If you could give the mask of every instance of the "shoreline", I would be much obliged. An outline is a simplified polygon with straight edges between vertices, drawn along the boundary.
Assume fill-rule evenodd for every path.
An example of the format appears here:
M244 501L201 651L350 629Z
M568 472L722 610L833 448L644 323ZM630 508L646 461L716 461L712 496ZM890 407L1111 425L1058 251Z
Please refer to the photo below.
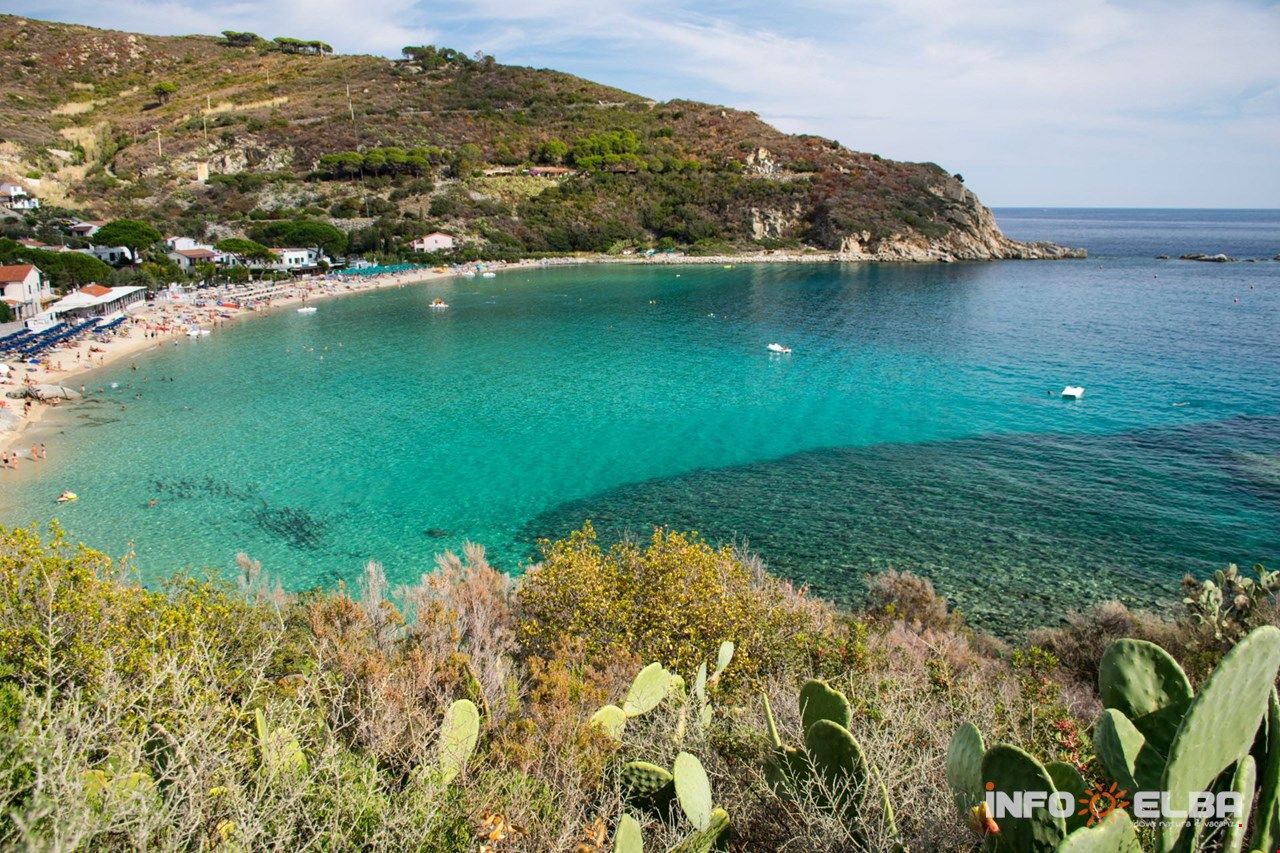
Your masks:
M266 304L248 308L198 307L188 303L161 301L146 302L142 308L128 315L129 336L116 335L103 345L91 338L55 353L37 368L8 362L14 371L0 385L0 404L18 415L16 426L0 433L0 452L18 451L20 463L31 461L26 443L52 408L75 407L75 399L56 403L36 402L27 411L24 400L8 398L7 393L24 385L57 384L79 390L85 387L85 378L120 362L175 343L193 326L210 331L254 317L311 302L463 276L463 268L451 267L444 272L425 266L409 271L345 278L340 273L330 277L293 280L279 283L279 291L268 296ZM466 268L479 267L497 273L550 267L592 265L733 266L753 264L890 263L916 264L912 261L869 261L834 252L774 250L747 254L693 256L684 254L618 255L588 254L465 264Z

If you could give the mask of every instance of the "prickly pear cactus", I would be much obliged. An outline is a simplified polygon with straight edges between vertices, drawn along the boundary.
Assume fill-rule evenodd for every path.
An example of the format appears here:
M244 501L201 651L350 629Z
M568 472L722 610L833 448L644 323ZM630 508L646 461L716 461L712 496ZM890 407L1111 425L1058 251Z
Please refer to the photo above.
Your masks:
M1159 646L1143 640L1121 639L1112 643L1104 653L1099 665L1099 690L1104 707L1116 709L1125 715L1142 734L1148 746L1160 754L1162 763L1193 694L1187 675L1173 658Z
M1265 756L1260 771L1259 785L1260 789L1255 822L1254 836L1251 842L1251 849L1273 852L1280 844L1280 699L1274 689L1269 699L1265 745Z
M803 729L807 732L813 724L820 720L827 720L847 729L850 727L851 717L849 704L845 696L822 681L814 679L806 682L802 687L800 693L800 706Z
M994 785L994 791L1012 794L1016 792L1037 791L1055 792L1055 788L1051 777L1041 763L1018 747L1000 743L987 751L982 761L982 777ZM1037 809L1030 818L996 817L1000 832L995 836L997 849L1011 853L1040 853L1044 851L1053 851L1066 835L1064 820L1052 816L1047 809Z
M437 748L438 754L438 764L443 783L447 785L465 768L473 753L478 739L479 729L479 711L470 700L456 700L446 711L440 731Z
M946 775L957 808L962 816L968 814L969 810L983 799L981 767L985 749L983 738L978 728L971 723L965 723L953 736L948 747L946 762Z
M711 787L704 768L696 757L686 752L682 752L677 755L673 767L674 784L677 799L682 810L691 824L699 831L705 830L710 826L713 807Z
M642 829L638 821L628 815L622 815L619 820L618 825L615 831L613 849L614 853L643 853L643 846Z
M632 761L624 765L620 773L620 783L628 801L639 807L656 809L666 807L675 795L674 776L664 768L644 761Z
M1226 827L1222 845L1222 853L1241 853L1250 819L1256 784L1256 764L1252 756L1245 756L1238 764L1229 789L1239 794L1239 800L1243 805L1243 813Z
M826 793L832 804L843 803L848 810L856 811L863 802L867 791L868 773L867 761L859 743L847 729L827 719L819 719L806 731L806 750L815 769L822 777Z
M684 839L672 849L670 853L708 853L721 847L727 838L730 827L730 820L728 815L722 808L715 808L710 812L707 825L704 829L698 830Z
M1110 813L1104 820L1092 827L1076 829L1057 846L1057 853L1143 853L1134 825L1127 812L1117 809Z
M595 712L589 720L589 724L596 727L616 741L620 741L626 725L627 716L624 710L614 705L606 705Z
M1046 764L1045 768L1053 782L1056 790L1071 793L1076 804L1083 804L1087 798L1087 788L1085 780L1077 769L1072 765L1059 761L1053 761ZM1086 824L1088 819L1088 813L1082 814L1078 812L1065 818L1066 831L1070 833Z
M268 729L265 717L261 709L255 709L254 717L260 768L270 777L306 772L308 767L307 760L297 739L289 730L283 727Z
M1280 667L1280 630L1272 626L1263 626L1253 630L1225 655L1188 708L1171 746L1160 789L1168 794L1171 803L1186 803L1192 794L1209 789L1217 776L1248 753L1267 710L1275 679ZM1171 816L1160 824L1160 844L1165 849L1171 849L1177 841L1186 820Z
M1164 757L1150 747L1141 733L1123 713L1112 707L1103 711L1095 726L1094 733L1095 749L1101 762L1113 779L1130 792L1141 790L1156 790L1164 767Z
M639 716L652 710L669 694L671 675L660 663L654 662L644 668L636 677L629 689L622 707L627 717Z

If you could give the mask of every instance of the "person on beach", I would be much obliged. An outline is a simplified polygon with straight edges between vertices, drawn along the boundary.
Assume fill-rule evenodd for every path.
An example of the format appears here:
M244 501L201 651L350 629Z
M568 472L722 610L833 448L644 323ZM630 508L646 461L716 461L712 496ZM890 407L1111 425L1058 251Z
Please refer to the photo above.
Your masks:
M39 446L39 457L42 461L47 458L47 449L45 444L41 443Z

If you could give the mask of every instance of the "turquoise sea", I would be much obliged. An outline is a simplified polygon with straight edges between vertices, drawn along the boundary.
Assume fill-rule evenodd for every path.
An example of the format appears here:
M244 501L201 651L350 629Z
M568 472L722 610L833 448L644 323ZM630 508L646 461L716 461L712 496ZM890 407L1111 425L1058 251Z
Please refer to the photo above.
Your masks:
M1280 211L1018 210L996 211L1007 234L1087 247L1087 261L890 265L597 266L509 272L492 279L458 279L323 302L314 316L289 310L240 324L93 375L86 403L62 412L39 480L0 471L0 522L47 522L54 514L77 538L118 555L133 547L143 576L156 579L184 566L229 569L244 550L295 589L355 578L367 559L381 561L394 581L410 580L433 565L433 554L469 539L485 544L497 565L518 572L538 537L563 535L590 517L609 538L663 523L749 544L775 570L839 599L857 597L863 575L891 566L925 573L981 625L1010 631L1101 598L1167 604L1184 572L1204 573L1230 562L1280 564L1280 262ZM1265 260L1219 264L1155 260L1190 250ZM64 488L79 493L78 503L56 508L52 499ZM1079 402L1059 398L1066 383L1087 389ZM793 347L788 357L765 351L774 340ZM444 313L427 308L436 295L451 303Z

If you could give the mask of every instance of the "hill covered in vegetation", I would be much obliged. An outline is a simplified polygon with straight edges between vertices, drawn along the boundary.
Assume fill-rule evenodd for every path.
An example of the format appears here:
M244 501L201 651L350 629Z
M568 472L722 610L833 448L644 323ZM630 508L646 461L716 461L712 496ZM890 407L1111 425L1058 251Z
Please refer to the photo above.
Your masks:
M851 259L917 260L1063 256L1058 247L1009 241L961 179L936 165L895 162L813 136L783 134L751 113L690 101L658 102L559 72L514 66L433 46L406 46L403 60L333 54L327 44L230 32L220 36L156 37L0 15L0 71L7 82L0 103L0 176L20 181L51 208L102 218L127 217L150 221L166 230L214 239L242 234L259 222L302 217L325 218L351 234L354 251L379 256L403 250L405 239L438 227L462 238L480 256L681 246L704 252L807 248L841 253Z

